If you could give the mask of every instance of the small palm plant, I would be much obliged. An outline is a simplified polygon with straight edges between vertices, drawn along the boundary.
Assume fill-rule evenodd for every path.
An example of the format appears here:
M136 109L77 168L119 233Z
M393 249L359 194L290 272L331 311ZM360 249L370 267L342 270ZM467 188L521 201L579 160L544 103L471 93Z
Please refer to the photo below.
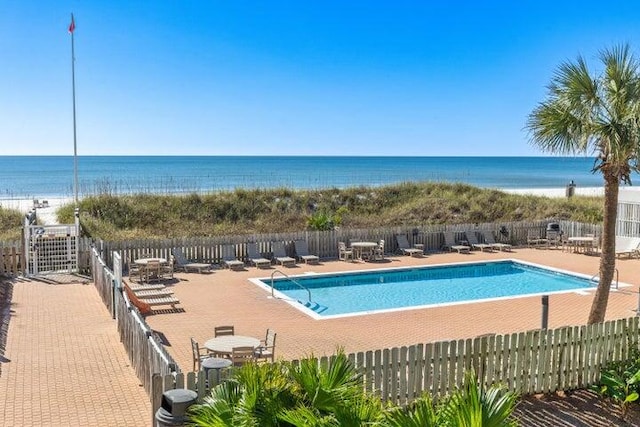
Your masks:
M517 402L517 395L499 386L493 386L485 390L477 381L475 372L471 371L466 374L463 387L455 392L449 399L442 410L446 421L441 425L455 427L514 427L518 425L517 421L511 417Z

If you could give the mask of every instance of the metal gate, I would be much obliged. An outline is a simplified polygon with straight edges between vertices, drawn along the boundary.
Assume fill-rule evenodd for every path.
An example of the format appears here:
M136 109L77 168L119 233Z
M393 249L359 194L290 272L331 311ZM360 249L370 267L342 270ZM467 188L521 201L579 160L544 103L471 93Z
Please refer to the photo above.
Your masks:
M78 257L79 223L77 214L75 224L57 225L25 225L24 233L25 245L25 259L26 275L30 277L41 275L66 273L70 274L78 272Z

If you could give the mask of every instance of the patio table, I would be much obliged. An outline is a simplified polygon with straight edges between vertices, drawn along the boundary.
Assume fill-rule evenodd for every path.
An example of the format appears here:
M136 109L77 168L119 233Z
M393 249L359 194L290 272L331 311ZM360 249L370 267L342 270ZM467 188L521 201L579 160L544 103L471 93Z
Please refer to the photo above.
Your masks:
M164 258L140 258L133 261L139 267L142 273L142 282L149 282L152 280L160 280L164 279L162 272L162 267L168 264L167 260ZM149 263L155 263L157 262L160 266L160 270L157 274L157 278L155 274L151 277L150 277L147 267Z
M576 237L569 237L567 240L569 245L573 247L573 252L580 252L581 247L585 253L590 251L594 249L595 239L594 237L586 236L578 236Z
M233 347L253 347L255 348L260 346L260 340L252 337L239 335L225 335L207 340L204 344L205 348L206 348L214 353L219 354L231 355Z
M354 252L354 257L362 260L366 257L367 259L371 259L374 251L378 246L378 243L374 242L352 242L351 246Z

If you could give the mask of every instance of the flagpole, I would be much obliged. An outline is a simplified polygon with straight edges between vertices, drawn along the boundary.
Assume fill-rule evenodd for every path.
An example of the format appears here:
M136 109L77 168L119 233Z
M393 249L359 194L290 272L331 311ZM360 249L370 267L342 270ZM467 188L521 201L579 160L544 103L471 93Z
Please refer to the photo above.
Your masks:
M74 197L75 207L78 208L78 175L77 152L76 116L75 84L75 65L74 42L74 35L75 25L73 13L71 15L71 23L69 29L71 36L71 45L72 79L72 91L73 113L73 134L74 156Z

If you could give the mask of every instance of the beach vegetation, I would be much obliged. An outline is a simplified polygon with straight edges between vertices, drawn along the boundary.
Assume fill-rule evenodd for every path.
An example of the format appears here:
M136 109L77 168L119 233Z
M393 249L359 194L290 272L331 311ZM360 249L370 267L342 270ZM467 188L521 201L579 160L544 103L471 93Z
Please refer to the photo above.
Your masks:
M22 236L22 228L24 215L17 210L4 208L0 207L0 241L11 242L20 240Z
M631 52L630 47L625 45L602 51L600 55L601 71L593 75L584 58L579 57L573 62L562 63L556 71L548 87L548 96L529 115L527 126L531 136L531 142L543 151L559 155L596 155L592 173L602 173L604 183L602 248L599 269L599 281L593 301L588 320L590 324L604 321L609 297L610 287L615 272L615 234L619 189L620 183L631 184L631 172L639 172L638 162L640 154L640 64Z
M397 406L390 403L384 404L379 398L364 390L362 377L341 350L329 363L319 363L313 356L295 363L281 361L271 364L248 363L233 371L232 377L213 388L203 402L189 407L188 419L195 426L275 426L336 426L424 427L435 426L446 427L515 426L519 423L512 417L518 397L499 386L493 386L486 389L479 384L473 372L466 373L464 386L435 404L428 393L406 406Z
M473 223L492 223L550 219L597 223L602 222L602 199L597 197L554 198L511 194L495 190L483 189L463 184L453 184L425 182L373 187L336 188L317 190L241 190L203 194L171 195L154 195L150 194L128 195L101 194L84 198L80 201L80 216L83 232L92 237L108 240L197 237L300 231L325 226L331 222L342 228L370 228L394 226L407 226L418 227L422 225ZM73 205L66 205L58 211L60 223L73 223Z

